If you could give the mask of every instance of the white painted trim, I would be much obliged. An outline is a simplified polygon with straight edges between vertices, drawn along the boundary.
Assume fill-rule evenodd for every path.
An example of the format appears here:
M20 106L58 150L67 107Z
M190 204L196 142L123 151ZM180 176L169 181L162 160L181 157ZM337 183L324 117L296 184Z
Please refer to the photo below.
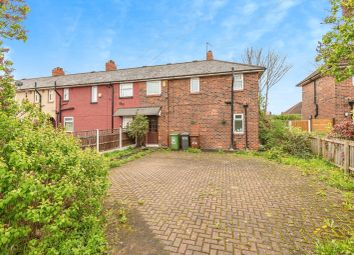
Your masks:
M233 118L233 123L232 121L233 129L234 134L241 135L243 135L245 132L245 123L244 114L242 113L234 113ZM235 117L237 115L241 115L242 117L242 118L238 120L242 120L242 132L236 132L235 130L235 126L234 121L235 123Z

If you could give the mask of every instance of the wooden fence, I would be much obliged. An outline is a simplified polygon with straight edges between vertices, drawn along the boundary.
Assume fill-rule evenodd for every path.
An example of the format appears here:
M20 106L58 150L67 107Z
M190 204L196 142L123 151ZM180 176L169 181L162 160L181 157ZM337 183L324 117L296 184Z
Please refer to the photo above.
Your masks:
M135 144L134 143L134 140L128 137L127 132L120 128L121 129L99 130L81 131L72 133L74 136L81 140L81 144L83 149L89 147L94 148L98 151L106 151L120 148Z
M313 153L323 157L337 166L343 169L347 172L353 174L354 172L354 141L343 140L331 139L315 137L310 137L311 144L311 148Z
M328 133L331 129L333 125L333 120L331 119L311 119L307 120L292 120L288 122L289 127L294 127L299 128L304 131L307 132L313 132Z

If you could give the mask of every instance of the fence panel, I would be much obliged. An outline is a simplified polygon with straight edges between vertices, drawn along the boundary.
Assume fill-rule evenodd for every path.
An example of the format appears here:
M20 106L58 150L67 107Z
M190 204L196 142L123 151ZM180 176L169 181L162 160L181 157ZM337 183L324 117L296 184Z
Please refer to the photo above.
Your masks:
M332 163L350 173L354 173L354 142L352 141L332 139L323 138L315 137L311 137L310 140L311 149L314 154L321 156Z
M97 148L97 134L98 132L99 147L99 151L105 151L109 150L116 149L134 144L134 140L130 139L125 130L115 129L111 129L107 130L99 130L97 133L97 130L82 131L71 133L81 141L81 147L84 149L89 147L92 148Z
M302 130L307 132L309 129L309 121L307 120L294 120L290 121L291 128L292 127L300 128Z
M311 122L311 131L322 132L326 132L330 131L333 125L333 120L331 119L312 119Z

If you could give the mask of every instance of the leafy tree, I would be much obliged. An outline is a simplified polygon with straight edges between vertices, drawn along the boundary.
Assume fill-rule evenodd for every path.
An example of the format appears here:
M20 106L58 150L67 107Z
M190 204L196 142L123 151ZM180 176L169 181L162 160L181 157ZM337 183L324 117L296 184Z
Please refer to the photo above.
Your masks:
M321 42L319 42L317 49L318 54L316 60L323 63L319 70L324 74L334 76L338 82L348 79L354 75L354 0L330 0L331 7L331 11L329 16L325 18L324 23L331 26L331 30L324 35ZM342 11L343 15L340 15Z
M137 144L138 146L142 145L144 137L148 131L149 126L149 122L147 117L139 114L137 114L131 123L128 128L128 135L131 137L136 139L137 140Z
M107 161L95 152L89 150L83 151L76 139L68 135L61 129L54 129L48 120L48 116L43 113L36 107L28 102L19 105L14 101L15 89L15 83L11 74L11 62L5 59L5 53L9 50L2 48L2 39L9 39L26 40L26 33L21 24L29 10L28 6L21 0L2 0L0 6L0 152L0 254L10 255L15 254L100 254L104 252L106 243L103 230L102 203L107 187Z

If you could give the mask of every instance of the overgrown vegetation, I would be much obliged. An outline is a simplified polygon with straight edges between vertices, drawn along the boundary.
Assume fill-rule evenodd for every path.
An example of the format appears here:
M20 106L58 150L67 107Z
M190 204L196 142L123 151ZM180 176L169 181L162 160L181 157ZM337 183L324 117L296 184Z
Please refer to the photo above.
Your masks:
M4 54L7 50L1 47L0 57L0 163L0 254L102 254L106 248L106 242L103 229L102 201L107 189L107 161L91 150L82 151L77 140L67 134L61 129L55 130L45 114L41 113L37 107L26 102L20 106L14 101L15 91L15 83L11 74L11 62L6 60ZM20 0L2 1L0 11L0 48L3 38L26 40L25 30L20 25L28 11L28 7Z
M308 137L308 134L294 128L290 129L286 126L283 120L268 117L261 113L260 120L260 141L263 146L263 149L268 150L272 150L274 154L279 154L283 153L303 157L308 157L311 155L310 144Z
M129 149L105 153L104 156L109 159L109 167L112 168L118 167L128 162L144 156L152 152L150 149L144 149L144 150L137 148L129 148Z
M296 129L290 129L286 127L283 119L275 118L269 118L261 114L260 125L260 139L265 151L261 152L242 152L242 154L261 156L268 159L284 164L289 165L296 166L301 169L304 175L312 176L317 180L322 181L328 185L336 188L342 192L343 196L342 208L348 211L354 210L353 202L354 180L351 176L345 174L342 170L328 162L312 154L311 153L308 134ZM343 234L338 239L331 236L317 241L315 250L316 254L322 255L343 254L354 254L353 242L354 238L354 231L350 229L335 230ZM353 124L348 122L344 122L335 126L331 134L332 137L350 139L354 137ZM323 190L316 192L320 196L326 196L326 192ZM325 224L326 228L331 225L332 224Z

